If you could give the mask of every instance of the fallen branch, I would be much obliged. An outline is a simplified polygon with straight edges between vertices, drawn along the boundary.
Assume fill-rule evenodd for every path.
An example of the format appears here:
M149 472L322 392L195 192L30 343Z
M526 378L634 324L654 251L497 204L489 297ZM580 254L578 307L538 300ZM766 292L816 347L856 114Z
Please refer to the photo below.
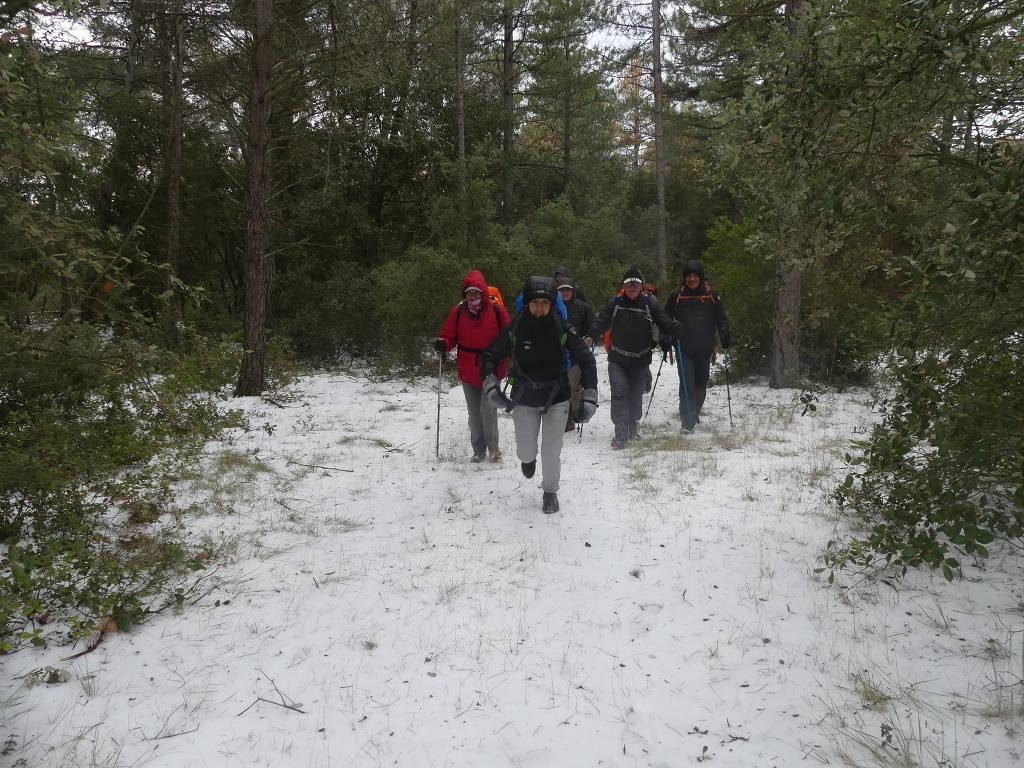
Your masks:
M61 658L61 661L70 661L81 657L95 650L99 645L105 636L116 629L110 619L102 619L98 625L98 632L95 638L81 651L66 657Z
M271 704L295 711L303 714L307 713L304 710L300 709L300 705L294 704L290 704L283 702L278 702L261 697L257 697L254 702L236 716L240 716L246 713L247 711L260 702Z
M295 465L310 468L332 471L347 472L353 472L356 470L339 468L328 466L308 464L290 460L286 462L289 465Z

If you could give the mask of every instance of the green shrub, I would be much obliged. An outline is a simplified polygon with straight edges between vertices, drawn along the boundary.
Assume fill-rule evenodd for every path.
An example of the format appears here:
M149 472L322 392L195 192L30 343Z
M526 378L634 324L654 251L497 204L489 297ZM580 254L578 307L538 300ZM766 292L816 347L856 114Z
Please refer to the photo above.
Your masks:
M170 576L186 565L189 558L168 515L173 512L171 488L182 467L192 461L200 447L223 425L212 396L201 390L223 385L227 357L220 348L192 338L193 355L171 354L139 339L109 334L108 330L83 323L71 323L52 327L43 345L28 349L21 334L3 325L0 340L12 364L0 372L0 505L7 513L0 526L0 651L9 651L26 641L40 642L43 622L59 620L69 623L74 633L87 634L101 617L125 626L141 618Z

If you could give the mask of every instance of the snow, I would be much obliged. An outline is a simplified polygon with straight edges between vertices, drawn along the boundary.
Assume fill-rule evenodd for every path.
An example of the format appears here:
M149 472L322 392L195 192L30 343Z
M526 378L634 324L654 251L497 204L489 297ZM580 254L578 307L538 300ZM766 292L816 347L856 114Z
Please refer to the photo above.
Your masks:
M846 532L826 498L847 471L842 456L875 420L865 393L821 395L816 412L803 415L798 393L748 383L731 386L732 426L722 385L711 389L698 432L681 437L675 424L677 378L665 366L638 444L613 452L607 400L581 435L565 435L559 514L541 514L540 472L530 481L521 476L510 417L500 417L503 461L471 465L463 395L453 380L444 380L440 419L440 458L434 456L438 381L378 381L367 375L334 373L304 377L277 403L245 398L228 404L246 410L251 427L209 446L208 478L181 488L189 535L213 554L193 602L122 634L108 635L93 652L62 662L81 648L52 635L50 649L21 651L0 661L0 739L6 741L0 765L50 766L445 766L774 767L810 765L1007 766L1019 764L1024 631L1019 558L1009 552L967 567L965 580L950 584L932 573L911 573L903 582L867 580L845 573L834 587L816 569L827 541ZM31 671L49 666L68 672L69 681L29 686ZM602 398L608 395L605 363L599 356Z

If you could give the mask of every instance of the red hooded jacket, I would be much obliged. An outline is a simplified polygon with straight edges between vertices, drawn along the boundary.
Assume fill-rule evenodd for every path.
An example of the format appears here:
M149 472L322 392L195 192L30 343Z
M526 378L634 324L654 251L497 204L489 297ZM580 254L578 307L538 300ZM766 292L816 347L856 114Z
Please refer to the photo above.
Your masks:
M501 329L511 321L505 308L490 299L485 278L479 270L471 270L462 281L462 292L473 286L482 292L482 304L478 316L472 313L464 301L452 308L439 334L446 343L446 352L458 346L457 359L458 376L462 382L478 387L482 386L480 369L482 353L496 337ZM504 379L508 362L503 360L497 371L498 379Z

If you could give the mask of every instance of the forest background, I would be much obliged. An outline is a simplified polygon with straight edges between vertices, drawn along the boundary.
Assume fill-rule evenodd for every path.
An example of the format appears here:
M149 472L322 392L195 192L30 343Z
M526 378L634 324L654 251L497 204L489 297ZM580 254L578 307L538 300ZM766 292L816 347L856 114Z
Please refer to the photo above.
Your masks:
M983 557L994 540L1018 547L1024 534L1022 324L1023 6L1012 2L915 0L653 3L641 5L543 0L319 0L60 2L1 0L0 8L0 495L0 652L43 641L43 626L59 618L81 637L108 620L125 629L152 611L188 600L180 591L152 600L180 568L202 568L200 554L152 525L173 510L173 483L206 440L237 416L216 406L225 395L261 396L298 365L373 365L381 376L429 372L437 361L426 351L468 268L478 268L510 298L527 275L568 263L593 300L612 295L625 268L636 265L668 292L686 260L700 257L726 301L733 328L732 375L766 375L773 387L801 387L809 409L819 388L880 383L881 422L850 455L851 473L835 498L862 527L863 537L832 543L823 568L938 567L953 580L963 556Z

